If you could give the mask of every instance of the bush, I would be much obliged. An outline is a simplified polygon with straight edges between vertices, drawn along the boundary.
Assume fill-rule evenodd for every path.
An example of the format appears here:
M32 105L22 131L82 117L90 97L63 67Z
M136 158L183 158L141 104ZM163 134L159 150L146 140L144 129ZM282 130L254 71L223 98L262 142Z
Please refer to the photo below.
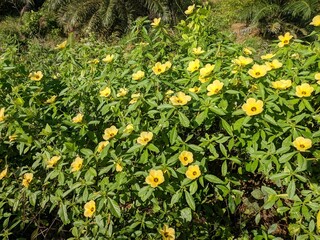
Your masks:
M141 20L121 45L107 46L103 43L86 41L76 44L71 37L55 49L44 49L38 46L29 49L28 54L18 55L15 47L5 48L0 59L0 154L1 158L0 211L1 234L2 238L95 239L158 239L163 235L165 240L174 234L177 239L276 239L316 239L318 222L316 216L319 209L318 162L320 156L319 105L319 43L307 44L286 34L278 47L279 40L272 45L273 52L262 60L252 48L244 49L213 30L208 22L210 10L203 8L189 9L189 17L176 26L174 33L160 22L154 22L149 30L150 22Z

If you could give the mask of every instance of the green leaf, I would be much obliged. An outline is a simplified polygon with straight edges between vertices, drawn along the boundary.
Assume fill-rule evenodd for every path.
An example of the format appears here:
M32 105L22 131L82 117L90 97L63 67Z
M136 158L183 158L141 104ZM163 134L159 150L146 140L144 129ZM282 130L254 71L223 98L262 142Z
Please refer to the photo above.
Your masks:
M187 203L191 209L195 211L196 208L194 199L193 198L191 194L187 191L185 191L185 198L187 202Z
M214 175L208 174L204 176L205 179L212 183L219 184L224 184L224 181L223 181L219 178Z
M199 152L203 152L205 150L199 146L192 144L187 144L188 147L195 151Z
M265 114L264 117L265 120L273 125L277 126L278 125L276 121L273 119L275 118L273 118L269 115Z
M231 126L226 122L228 121L225 121L222 117L221 120L222 126L230 136L233 136L233 130Z
M67 225L66 224L70 223L70 221L68 217L66 205L62 203L61 202L60 207L58 211L58 214L63 223L63 224Z
M259 200L264 198L264 196L263 192L259 189L256 189L252 191L251 194L254 198Z
M195 120L199 126L200 125L201 125L203 121L207 118L208 111L206 108L206 110L202 112L196 116Z
M93 151L90 149L84 148L79 151L84 154L86 156L88 156L93 155Z
M175 128L174 126L170 132L169 141L170 139L170 144L173 145L174 145L174 144L176 141L178 135L177 132L176 125Z
M121 217L121 211L119 206L117 202L110 198L108 198L109 205L111 213L115 216L119 218Z
M284 163L290 160L296 153L297 152L289 152L291 153L287 153L283 155L279 158L279 162L282 163Z
M181 112L178 113L179 117L179 120L182 125L182 126L187 127L189 127L190 123L189 119L185 116L186 115Z
M218 115L226 115L226 113L221 109L217 107L210 107L210 110Z
M293 180L291 180L288 186L287 191L287 192L289 199L293 199L294 195L295 195L296 189L295 181Z
M171 203L169 204L173 205L179 201L182 195L182 192L180 191L178 191L174 194L173 195L171 199Z
M181 210L181 218L188 222L191 222L192 218L192 212L190 208L185 208Z
M155 145L151 143L152 144L148 144L147 149L150 149L148 150L152 151L156 153L159 153L160 151Z
M191 195L192 195L197 191L198 187L197 181L193 181L190 185L189 190Z

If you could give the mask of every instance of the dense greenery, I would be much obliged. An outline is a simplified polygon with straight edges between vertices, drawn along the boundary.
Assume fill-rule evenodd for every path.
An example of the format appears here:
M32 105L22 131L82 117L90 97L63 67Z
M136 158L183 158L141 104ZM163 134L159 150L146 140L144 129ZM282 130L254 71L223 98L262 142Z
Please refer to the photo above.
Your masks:
M2 42L0 62L0 235L3 239L60 239L161 239L219 239L318 239L320 227L319 175L320 109L320 45L318 40L311 44L294 38L288 33L284 34L274 43L269 46L270 52L262 53L249 46L240 46L215 30L210 9L190 6L186 12L188 18L180 22L173 30L159 18L154 20L138 19L128 36L117 45L108 46L104 43L84 38L78 43L72 35L55 47L48 48L34 42L26 47ZM320 23L318 18L313 21L315 30L312 34L319 39L318 27Z

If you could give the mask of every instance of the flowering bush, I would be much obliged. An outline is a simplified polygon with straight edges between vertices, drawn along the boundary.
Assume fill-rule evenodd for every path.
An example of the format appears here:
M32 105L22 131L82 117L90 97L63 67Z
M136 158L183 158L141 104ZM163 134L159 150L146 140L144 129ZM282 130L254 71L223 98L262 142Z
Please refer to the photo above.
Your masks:
M177 25L173 35L160 20L138 22L127 43L111 47L95 42L74 43L73 38L53 49L34 48L28 55L18 54L15 47L7 48L0 57L0 190L0 213L1 235L4 239L24 237L83 239L231 239L291 239L317 239L320 228L320 217L316 217L320 207L319 165L320 115L320 73L319 42L311 44L284 36L270 46L270 52L262 53L254 49L236 44L211 29L208 9L192 6L187 9L188 18Z

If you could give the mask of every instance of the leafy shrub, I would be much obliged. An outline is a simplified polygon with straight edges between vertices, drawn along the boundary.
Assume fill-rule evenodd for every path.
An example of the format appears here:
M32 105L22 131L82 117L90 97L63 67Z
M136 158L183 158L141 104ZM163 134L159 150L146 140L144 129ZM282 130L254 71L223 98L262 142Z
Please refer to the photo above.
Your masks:
M123 45L107 46L103 43L86 41L75 43L71 37L54 49L30 48L28 54L18 55L15 47L5 48L0 59L0 154L1 158L0 213L1 235L4 239L39 237L51 239L63 238L74 239L154 239L174 237L181 239L250 239L287 239L291 238L316 239L319 226L316 216L319 209L319 146L320 74L319 43L307 44L286 34L271 46L273 52L257 57L253 48L244 49L213 30L208 22L210 10L202 7L188 10L189 17L177 25L174 33L158 20L148 32L150 21L139 21Z

